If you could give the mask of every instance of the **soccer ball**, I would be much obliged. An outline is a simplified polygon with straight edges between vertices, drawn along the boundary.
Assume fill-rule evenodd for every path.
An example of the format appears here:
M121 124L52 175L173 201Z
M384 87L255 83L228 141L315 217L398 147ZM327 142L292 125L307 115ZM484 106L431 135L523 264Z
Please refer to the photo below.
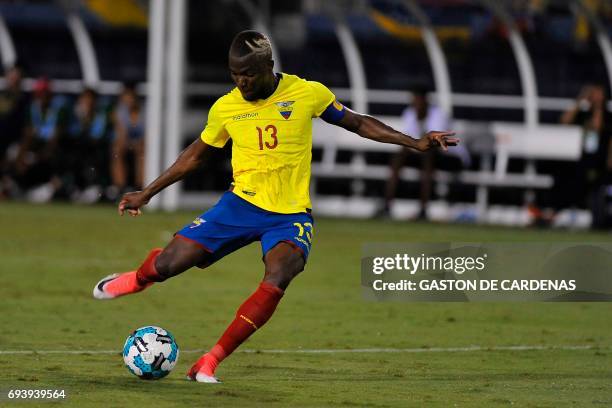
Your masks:
M134 331L126 340L123 350L123 356L125 364L130 372L142 379L159 379L165 377L175 366L177 362L179 354L179 348L174 338L171 333L157 326L145 326Z

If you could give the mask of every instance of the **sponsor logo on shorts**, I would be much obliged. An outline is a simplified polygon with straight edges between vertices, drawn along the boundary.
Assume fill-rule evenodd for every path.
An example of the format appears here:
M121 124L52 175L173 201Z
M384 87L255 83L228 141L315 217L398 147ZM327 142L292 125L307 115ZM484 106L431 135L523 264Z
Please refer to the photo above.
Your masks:
M308 248L310 247L310 243L303 239L299 237L294 237L294 240L298 241L299 242L300 242L306 246L306 248Z
M201 225L207 221L199 217L192 222L192 225L188 228L192 229L200 226Z

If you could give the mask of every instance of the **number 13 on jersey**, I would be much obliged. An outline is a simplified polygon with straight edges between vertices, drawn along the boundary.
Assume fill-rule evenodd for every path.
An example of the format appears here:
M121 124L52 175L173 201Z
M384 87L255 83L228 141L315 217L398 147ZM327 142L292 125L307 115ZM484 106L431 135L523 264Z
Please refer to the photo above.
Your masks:
M258 132L259 144L259 149L264 151L264 147L269 149L273 149L277 147L278 143L277 132L277 128L273 125L268 125L264 128L256 127ZM264 142L264 132L266 139ZM273 141L270 144L268 140Z

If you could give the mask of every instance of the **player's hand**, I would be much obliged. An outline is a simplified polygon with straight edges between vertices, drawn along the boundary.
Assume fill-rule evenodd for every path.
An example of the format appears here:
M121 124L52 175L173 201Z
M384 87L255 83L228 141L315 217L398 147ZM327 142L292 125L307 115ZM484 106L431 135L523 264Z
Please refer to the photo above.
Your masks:
M131 216L137 216L142 214L140 207L144 206L149 202L149 198L141 191L137 191L133 192L130 192L123 195L119 203L118 208L119 215L123 216L126 211Z
M455 146L461 141L457 138L453 137L455 134L454 132L442 131L430 131L423 136L417 143L417 149L423 152L435 147L441 147L444 151L448 150L448 146Z

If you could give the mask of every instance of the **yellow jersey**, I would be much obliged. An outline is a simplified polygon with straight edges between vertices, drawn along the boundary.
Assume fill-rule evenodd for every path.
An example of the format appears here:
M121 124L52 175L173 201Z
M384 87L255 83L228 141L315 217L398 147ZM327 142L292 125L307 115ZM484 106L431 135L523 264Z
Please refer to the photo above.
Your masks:
M296 76L283 73L273 94L265 100L249 101L243 99L237 87L217 100L210 109L207 123L200 137L208 145L221 148L232 138L233 193L262 209L285 214L305 212L312 207L309 194L312 152L312 118L320 116L332 102L337 110L342 108L331 91L319 82L309 81Z

